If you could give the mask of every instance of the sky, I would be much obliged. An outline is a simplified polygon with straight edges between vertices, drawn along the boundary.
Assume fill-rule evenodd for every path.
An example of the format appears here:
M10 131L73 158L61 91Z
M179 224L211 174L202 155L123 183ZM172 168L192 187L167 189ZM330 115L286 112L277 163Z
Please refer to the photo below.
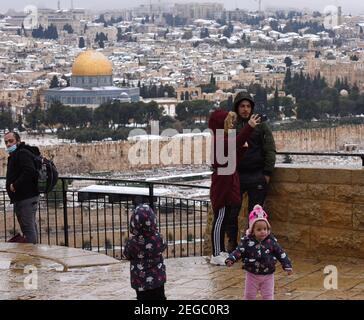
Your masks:
M364 13L364 1L360 0L303 0L299 1L285 0L275 0L274 2L267 0L262 0L262 8L272 6L273 3L275 7L293 7L292 3L294 3L294 7L298 9L307 8L323 12L325 7L329 5L341 5L344 13L346 14L351 13L353 14ZM135 1L125 0L73 0L75 8L83 8L95 10L102 9L117 9L134 7L141 4L157 3L159 2L159 0L134 0ZM18 11L22 11L24 7L30 4L43 7L53 8L57 8L57 0L0 0L0 13L5 13L9 9L15 9ZM237 7L243 9L256 10L258 7L258 0L217 0L213 1L209 0L181 0L177 1L169 0L169 2L181 2L185 3L190 2L217 2L224 3L225 9L234 9ZM61 0L61 8L69 8L72 0ZM160 0L160 1L165 2L167 0Z

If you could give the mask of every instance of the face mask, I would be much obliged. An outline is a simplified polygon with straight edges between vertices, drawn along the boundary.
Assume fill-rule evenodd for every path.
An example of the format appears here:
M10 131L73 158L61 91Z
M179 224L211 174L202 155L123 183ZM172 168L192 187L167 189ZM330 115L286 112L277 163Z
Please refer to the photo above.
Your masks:
M9 153L13 152L17 149L17 145L16 144L6 149L6 152Z

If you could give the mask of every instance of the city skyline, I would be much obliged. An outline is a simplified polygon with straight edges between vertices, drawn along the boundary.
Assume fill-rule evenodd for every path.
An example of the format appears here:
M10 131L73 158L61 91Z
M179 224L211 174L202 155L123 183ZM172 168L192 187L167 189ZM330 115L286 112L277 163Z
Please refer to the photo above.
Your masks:
M301 9L308 8L314 10L323 11L325 7L331 5L343 7L343 12L348 14L355 12L356 14L364 12L364 3L359 3L353 0L348 1L336 0L305 0L301 3L297 3L293 6L291 0L276 0L273 5L262 0L262 9L270 7L281 7ZM152 0L137 0L131 3L125 0L108 0L102 2L98 0L73 0L73 4L75 8L80 8L80 7L93 10L110 9L118 9L135 7L144 4L156 4L159 2L164 2L166 1ZM40 7L57 8L58 0L53 0L48 2L43 0L14 0L10 4L9 2L0 4L0 12L5 13L10 9L21 11L28 5L34 5ZM191 0L190 2L216 2L223 3L226 9L231 10L236 8L254 10L258 10L258 0L253 0L240 1L238 0L228 0L224 1L218 0L213 1L203 0ZM60 0L61 8L70 8L71 6L72 0ZM177 3L182 1L174 1Z

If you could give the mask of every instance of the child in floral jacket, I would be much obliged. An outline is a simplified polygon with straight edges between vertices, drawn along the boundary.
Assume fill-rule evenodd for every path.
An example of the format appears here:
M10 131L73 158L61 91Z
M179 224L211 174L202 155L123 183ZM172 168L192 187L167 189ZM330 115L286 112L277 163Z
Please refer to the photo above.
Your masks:
M130 261L131 283L131 287L136 290L137 300L165 300L164 285L166 281L166 269L163 260L162 252L166 249L166 245L158 231L156 217L152 209L146 204L138 205L131 217L130 224L130 230L133 235L126 243L124 251L124 256Z
M245 289L244 300L255 300L259 290L264 300L274 300L274 280L275 264L279 261L288 275L292 274L292 265L287 255L278 243L276 238L270 233L271 227L268 221L268 217L266 213L260 205L256 205L249 216L249 228L245 237L242 238L240 243L236 249L229 256L225 262L229 267L239 259L243 259L244 266L242 267L246 270Z

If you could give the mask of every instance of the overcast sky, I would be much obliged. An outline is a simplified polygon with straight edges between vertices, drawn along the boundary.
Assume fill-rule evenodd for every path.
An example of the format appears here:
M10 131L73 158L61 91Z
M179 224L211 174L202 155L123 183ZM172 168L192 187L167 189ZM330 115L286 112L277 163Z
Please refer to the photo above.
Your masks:
M341 5L344 13L351 13L353 14L364 13L364 1L360 0L304 0L300 1L284 0L275 0L274 2L270 0L262 0L262 5L263 9L274 4L274 6L293 7L293 2L295 8L309 8L323 12L324 8L329 5ZM91 9L95 10L100 9L117 9L135 6L142 4L148 4L150 0L137 0L132 1L128 0L73 0L75 7ZM43 7L53 8L57 8L57 0L0 0L0 12L4 13L11 8L18 10L22 10L27 5L31 4ZM205 0L190 0L178 1L169 0L169 2L181 2L185 3L192 2L217 2L224 3L226 9L232 9L237 8L248 9L257 9L258 7L257 0L217 0L213 1ZM61 8L69 8L72 0L61 0ZM158 3L160 0L151 0L154 3ZM165 0L161 0L161 2L166 2Z

